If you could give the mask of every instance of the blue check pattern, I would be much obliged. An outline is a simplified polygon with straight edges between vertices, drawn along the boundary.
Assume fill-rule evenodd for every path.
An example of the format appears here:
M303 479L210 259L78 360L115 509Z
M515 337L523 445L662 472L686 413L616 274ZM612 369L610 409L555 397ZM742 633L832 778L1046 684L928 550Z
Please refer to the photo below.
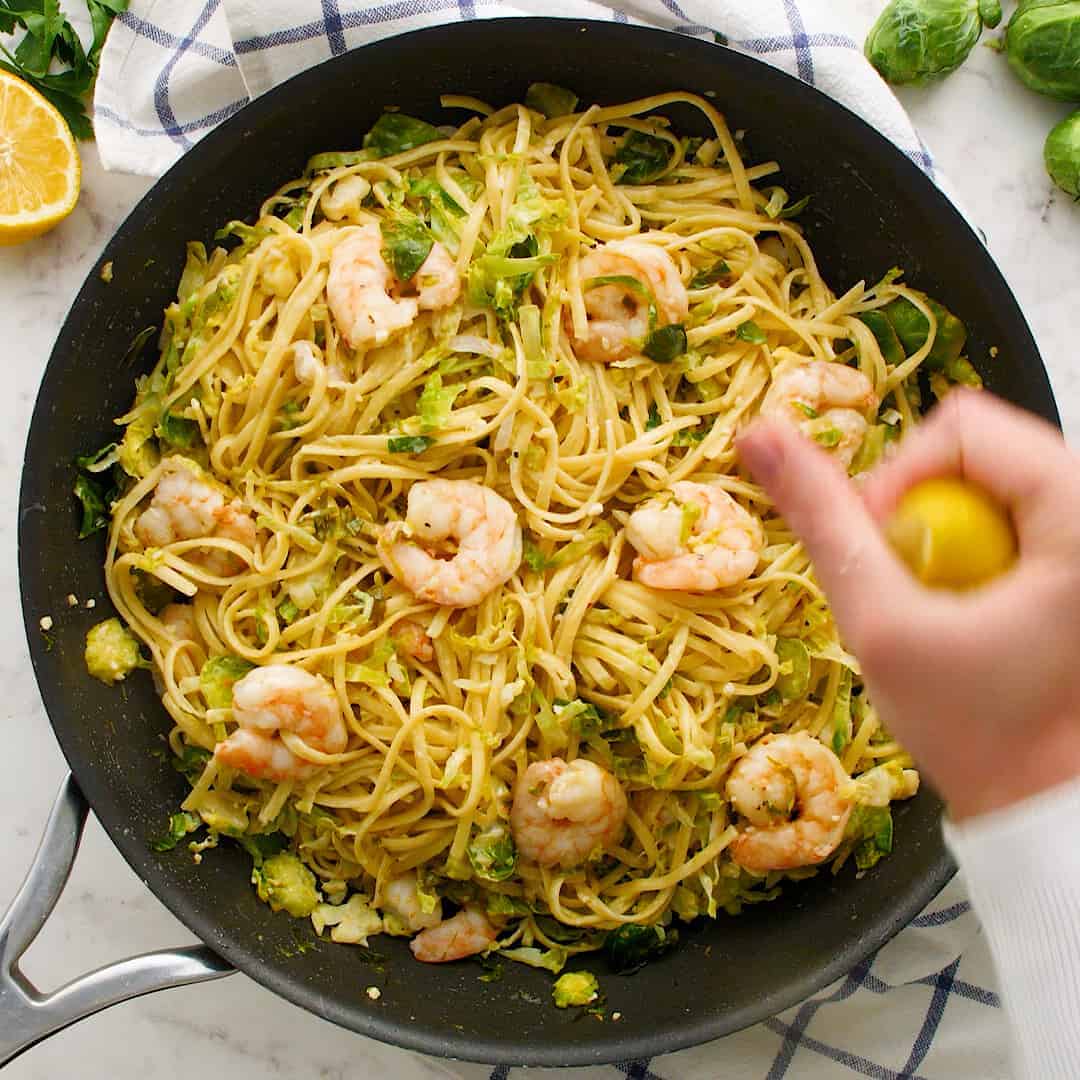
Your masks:
M162 5L137 0L120 16L114 33L129 36L136 49L152 48L156 55L140 58L140 64L153 68L153 119L136 120L107 93L99 93L96 110L100 139L107 148L112 139L167 139L173 144L172 159L189 149L198 138L243 107L250 98L242 75L253 56L301 50L312 62L338 55L364 40L420 25L510 14L547 14L546 5L525 0L509 9L514 0L386 0L377 3L352 0L309 0L295 4L298 21L264 26L231 40L229 33L230 0L176 0L166 18L158 13ZM627 0L619 5L608 0L583 0L582 15L658 25L691 36L717 41L787 69L809 84L831 88L830 78L820 79L821 68L835 68L838 53L865 69L864 79L880 94L884 92L871 68L862 61L859 43L843 33L808 29L804 10L814 0L745 0L735 33L724 10L733 0ZM933 158L908 124L905 131L886 131L922 169L934 176ZM770 10L770 17L760 19L764 33L747 33L745 11L751 3ZM193 111L179 106L213 97L212 107ZM215 89L207 94L207 79Z
M558 1074L592 1080L714 1080L840 1080L845 1077L869 1077L878 1080L954 1080L958 1077L1003 1080L1011 1076L1007 1059L1007 1031L990 959L961 882L954 882L896 938L850 971L845 977L799 1005L748 1030L697 1048L647 1060L635 1060ZM455 1064L446 1069L463 1080L529 1080L537 1073L505 1066L490 1067Z

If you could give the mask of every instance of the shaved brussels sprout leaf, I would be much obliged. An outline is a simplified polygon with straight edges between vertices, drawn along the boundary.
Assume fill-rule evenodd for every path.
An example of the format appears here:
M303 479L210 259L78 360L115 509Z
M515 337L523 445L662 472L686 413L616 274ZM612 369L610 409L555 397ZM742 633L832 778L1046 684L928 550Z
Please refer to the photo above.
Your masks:
M161 853L174 849L181 840L189 834L198 830L203 824L202 819L197 815L186 811L182 811L170 816L168 829L161 835L150 840L148 845L153 851Z
M200 688L209 708L220 709L228 708L232 706L233 687L236 682L253 669L254 665L245 659L231 655L218 655L207 660L200 673Z
M516 866L516 849L510 832L504 826L497 824L477 834L468 846L467 854L476 876L482 880L493 882L501 882L512 876Z
M741 324L736 331L736 337L740 340L744 341L757 345L765 344L767 341L767 336L754 320L748 320Z
M378 158L398 154L444 137L435 127L426 122L401 113L386 112L379 118L363 140L364 149L372 152Z
M255 867L261 866L264 860L268 859L284 851L288 844L288 838L282 832L276 831L271 833L253 834L245 834L234 838L252 857Z
M697 273L692 279L689 287L694 290L703 289L722 282L732 273L731 268L725 260L721 259L708 268Z
M434 444L435 440L427 436L401 436L399 437L389 437L388 442L388 451L392 453L422 453Z
M937 323L937 332L932 347L924 362L928 370L941 370L962 353L968 333L963 322L936 301L922 293L917 293L933 314ZM904 297L899 296L880 310L885 314L893 328L907 356L913 355L925 344L929 335L929 323L925 315Z
M82 507L82 514L78 534L78 539L83 539L108 526L110 517L105 490L102 484L81 473L76 479L73 490Z
M685 327L680 324L672 324L657 329L652 332L644 344L642 351L645 356L657 363L669 363L686 353L688 345Z
M529 540L525 540L523 546L523 558L529 568L535 572L542 572L550 567L551 563L547 556L545 556L535 544Z
M428 257L434 244L434 238L430 231L415 214L402 210L391 220L384 220L381 224L384 245L383 254L387 263L392 269L396 278L402 282L411 281Z
M849 668L843 667L832 711L832 749L839 756L850 742L852 735L852 673Z
M858 317L872 332L886 363L893 366L901 364L905 358L904 350L893 326L886 314L878 309L861 312Z
M533 946L523 946L514 948L499 950L500 955L536 968L547 970L555 974L561 972L567 961L569 955L565 949L558 947L546 950Z
M426 381L418 401L417 408L422 432L438 431L445 427L450 417L454 400L466 388L464 383L444 388L441 374L435 371Z
M783 699L791 701L803 698L809 689L811 667L810 654L804 642L796 638L781 638L777 638L776 651L780 664L780 674L775 684Z
M678 942L678 931L657 925L647 926L635 924L626 924L609 933L604 942L604 950L612 970L618 974L632 974L674 947Z
M179 755L173 757L172 762L173 768L182 775L186 777L192 785L203 772L212 755L209 751L201 747L185 744Z
M878 807L859 804L853 810L846 829L846 837L855 844L854 851L855 861L859 870L865 870L874 866L883 857L891 853L893 844L893 822L890 806Z
M617 184L645 184L657 179L668 168L674 149L672 143L664 139L635 130L630 130L615 156L616 167L612 169L612 175Z
M326 152L315 155L309 159L305 168L305 175L309 176L315 173L341 167L348 167L375 159L380 155L369 150L334 152Z
M568 89L548 83L538 82L530 85L526 93L525 102L527 107L543 114L546 118L551 119L573 113L578 103L579 97Z
M159 438L169 445L178 449L192 449L202 444L201 432L197 422L166 411L161 416L155 431Z

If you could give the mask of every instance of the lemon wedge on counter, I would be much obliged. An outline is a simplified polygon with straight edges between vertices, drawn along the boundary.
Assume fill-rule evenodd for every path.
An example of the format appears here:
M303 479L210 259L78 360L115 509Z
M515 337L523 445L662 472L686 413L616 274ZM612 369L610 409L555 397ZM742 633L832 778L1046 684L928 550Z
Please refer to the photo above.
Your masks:
M1015 534L1006 511L976 486L957 478L938 478L919 483L905 493L886 526L886 535L896 551L921 582L931 587L965 590L981 585L1005 572L1015 560L1017 549Z
M80 191L81 169L74 138L59 111L22 79L0 69L0 245L18 244L46 232L66 217L74 208Z

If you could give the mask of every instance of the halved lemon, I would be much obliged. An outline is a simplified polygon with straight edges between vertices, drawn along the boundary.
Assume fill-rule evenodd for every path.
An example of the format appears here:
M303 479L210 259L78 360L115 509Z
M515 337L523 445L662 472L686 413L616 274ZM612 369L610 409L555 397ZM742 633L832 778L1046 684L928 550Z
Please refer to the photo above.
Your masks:
M81 166L75 142L60 112L27 83L0 69L0 245L19 244L54 227L74 209L80 190Z
M921 581L928 586L961 590L977 587L1006 571L1015 560L1017 548L1013 527L1005 510L976 486L956 478L941 478L923 481L906 492L886 526L886 533L894 548Z

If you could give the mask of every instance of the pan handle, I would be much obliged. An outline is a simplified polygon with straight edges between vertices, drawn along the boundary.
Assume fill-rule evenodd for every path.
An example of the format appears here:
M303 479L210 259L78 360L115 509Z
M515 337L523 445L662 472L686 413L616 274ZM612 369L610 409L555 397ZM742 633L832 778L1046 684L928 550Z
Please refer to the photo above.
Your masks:
M49 817L43 837L27 877L0 924L0 1067L43 1039L85 1017L123 1001L158 990L219 978L235 970L205 945L154 952L122 960L82 976L50 993L42 993L22 974L18 963L45 923L67 882L79 845L88 810L88 803L70 773L63 783Z

